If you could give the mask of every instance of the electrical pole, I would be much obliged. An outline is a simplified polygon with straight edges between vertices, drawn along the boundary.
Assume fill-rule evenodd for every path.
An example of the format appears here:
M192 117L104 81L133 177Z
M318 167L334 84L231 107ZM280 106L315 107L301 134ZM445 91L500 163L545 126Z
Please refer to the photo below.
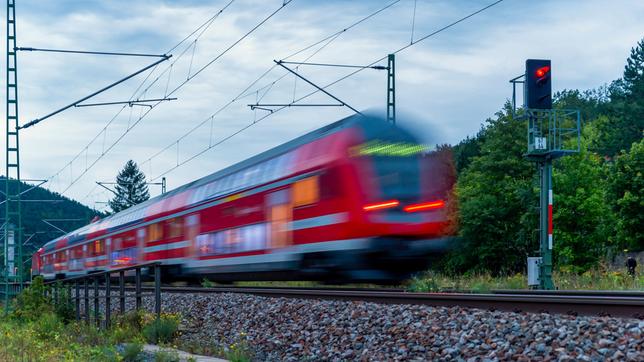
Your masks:
M388 54L387 79L387 121L395 125L396 123L396 116L395 93L395 54Z
M7 0L7 36L6 49L7 53L6 64L6 150L5 186L4 191L6 200L5 205L5 214L3 240L3 268L2 272L4 287L5 314L8 310L10 295L18 292L22 289L23 277L23 261L21 235L22 231L21 212L21 193L19 143L18 100L16 37L15 0ZM15 284L15 288L10 285Z

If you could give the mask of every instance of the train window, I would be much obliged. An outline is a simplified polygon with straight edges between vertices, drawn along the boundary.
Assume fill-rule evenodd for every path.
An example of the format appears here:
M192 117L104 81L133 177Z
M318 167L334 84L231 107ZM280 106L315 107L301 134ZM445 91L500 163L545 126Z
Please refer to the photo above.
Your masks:
M308 205L313 204L319 201L319 189L318 176L312 176L298 181L293 184L293 206L295 207Z
M169 237L172 238L178 237L182 235L182 219L180 218L174 218L170 220L169 221Z
M147 241L150 242L161 240L163 237L163 229L160 224L153 224L149 226L148 239Z
M94 254L100 254L102 249L101 246L101 242L100 240L96 240L94 243Z

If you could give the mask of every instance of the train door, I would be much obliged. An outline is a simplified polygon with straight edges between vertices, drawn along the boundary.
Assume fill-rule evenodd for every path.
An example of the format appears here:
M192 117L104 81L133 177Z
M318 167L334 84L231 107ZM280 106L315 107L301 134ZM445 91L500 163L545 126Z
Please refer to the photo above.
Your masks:
M140 263L144 262L144 251L146 236L146 229L143 227L137 230L137 234L136 251L135 253L136 257L136 263Z
M283 248L291 245L292 241L292 235L289 227L292 220L291 189L282 189L268 195L267 200L267 214L270 225L270 237L269 248Z
M189 243L190 247L187 256L191 258L196 256L197 246L197 242L196 240L200 230L199 214L193 214L187 216L185 220L185 235L186 239Z

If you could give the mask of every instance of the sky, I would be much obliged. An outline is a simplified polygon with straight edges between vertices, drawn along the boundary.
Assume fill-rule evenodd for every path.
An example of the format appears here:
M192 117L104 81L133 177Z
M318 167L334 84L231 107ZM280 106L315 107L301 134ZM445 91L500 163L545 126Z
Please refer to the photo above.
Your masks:
M163 54L172 54L170 59L85 103L110 102L169 97L178 99L151 104L155 107L118 105L72 108L20 132L21 178L49 180L43 186L101 210L111 193L97 186L95 181L111 181L129 158L138 163L149 180L157 182L165 175L169 190L245 159L329 123L353 114L348 107L290 107L274 113L250 109L249 103L289 103L315 90L275 64L274 60L367 65L495 1L491 0L408 0L330 1L294 0L283 6L284 0L109 0L17 0L17 35L19 47ZM396 54L396 98L399 123L412 125L427 143L456 143L479 130L483 122L496 113L513 94L508 80L522 73L526 58L552 58L553 90L597 88L620 77L631 48L644 37L644 1L635 0L547 0L541 1L507 0ZM18 52L20 123L24 124L75 101L154 62L160 58L99 56L33 52ZM386 72L368 68L328 88L331 93L358 110L384 115L386 99ZM297 71L318 85L328 85L356 69L302 66ZM327 96L317 93L298 103L335 103ZM149 185L153 197L162 191L158 185ZM392 3L387 8L354 26L350 26ZM220 14L206 27L198 27L216 14Z

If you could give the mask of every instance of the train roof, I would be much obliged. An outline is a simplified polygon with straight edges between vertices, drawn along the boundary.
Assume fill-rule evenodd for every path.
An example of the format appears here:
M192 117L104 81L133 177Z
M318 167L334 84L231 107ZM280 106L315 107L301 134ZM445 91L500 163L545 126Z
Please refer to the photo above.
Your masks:
M66 238L72 243L84 240L84 236L89 233L93 225L105 222L133 212L139 211L165 199L167 199L184 191L210 182L226 176L268 159L278 156L296 148L344 129L355 127L377 129L393 128L393 126L381 118L371 116L353 115L312 131L245 160L193 181L178 187L164 194L152 198L140 204L131 207L125 210L84 226L69 233L52 240L43 245L44 252L48 252L54 249L57 242Z

